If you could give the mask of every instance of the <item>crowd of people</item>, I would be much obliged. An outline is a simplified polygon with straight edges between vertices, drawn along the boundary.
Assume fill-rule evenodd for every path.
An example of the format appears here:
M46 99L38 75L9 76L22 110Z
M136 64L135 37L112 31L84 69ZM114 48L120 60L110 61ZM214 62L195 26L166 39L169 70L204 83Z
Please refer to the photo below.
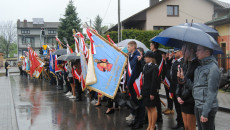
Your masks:
M107 100L106 110L105 114L111 114L122 105L121 104L119 98L126 93L126 103L129 109L130 113L125 119L130 122L127 124L134 129L142 128L145 123L148 122L147 130L157 130L156 123L163 123L162 114L174 114L173 105L174 104L177 117L176 119L177 123L172 129L184 128L186 130L196 130L196 125L199 130L215 130L215 116L218 109L218 105L217 96L220 79L220 71L215 57L212 50L206 47L189 43L184 44L181 49L175 48L173 52L165 52L158 50L159 46L159 43L153 42L150 43L150 51L144 52L143 48L137 48L137 45L135 41L128 42L128 61L122 84L121 85L118 93L114 100L107 98L99 93L89 90L90 99L96 99L95 107L101 107L101 100ZM76 101L82 101L82 89L80 80L81 70L80 60L72 61L61 61L57 64L61 71L54 73L49 72L49 60L47 59L45 69L47 76L50 80L50 85L58 85L59 90L64 90L65 95L71 99L76 99ZM161 102L162 104L159 93L161 86L164 86L167 99L167 109L162 112ZM140 76L143 83L139 96L134 87L135 82ZM27 73L21 72L22 75Z

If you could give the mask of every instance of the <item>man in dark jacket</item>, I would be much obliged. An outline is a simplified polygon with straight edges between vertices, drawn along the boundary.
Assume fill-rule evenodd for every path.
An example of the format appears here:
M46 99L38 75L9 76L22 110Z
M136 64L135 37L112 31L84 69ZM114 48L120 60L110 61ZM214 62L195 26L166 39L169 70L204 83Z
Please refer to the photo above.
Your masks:
M7 60L6 59L5 66L6 72L6 76L8 76L8 70L9 64Z
M176 48L174 50L174 54L176 59L172 66L170 74L171 74L171 79L169 92L173 94L174 95L175 95L176 88L178 84L177 75L178 68L183 66L183 55L181 50ZM173 100L174 102L177 115L177 125L171 128L173 129L177 129L181 127L183 127L183 121L182 117L180 104L178 102L176 97L177 96L173 96Z
M165 78L166 72L167 71L166 68L164 60L163 60L161 51L158 50L159 44L160 43L152 42L151 41L150 46L151 51L153 51L156 56L156 60L159 70L160 76L159 74L159 78L162 82ZM162 114L161 103L159 93L160 88L161 90L160 85L157 91L157 93L155 97L157 105L156 104L157 108L158 115L157 119L157 122L163 122Z
M218 108L218 102L217 97L218 89L220 82L220 71L218 67L218 63L216 59L212 54L212 50L208 48L202 46L198 46L196 54L198 59L201 61L201 66L197 67L195 71L194 81L193 90L193 95L195 102L195 111L196 119L198 127L199 130L214 130L215 128L215 116L217 112Z
M134 89L133 84L138 77L139 77L141 69L141 64L138 60L138 56L140 56L140 54L137 50L137 45L135 41L130 41L128 44L128 50L130 54L129 57L128 65L131 68L127 67L126 79L127 87L131 95L131 99L138 107L135 111L135 119L133 123L129 126L132 126L132 128L137 129L143 127L145 113L145 109L143 104L142 101L137 99L137 95Z

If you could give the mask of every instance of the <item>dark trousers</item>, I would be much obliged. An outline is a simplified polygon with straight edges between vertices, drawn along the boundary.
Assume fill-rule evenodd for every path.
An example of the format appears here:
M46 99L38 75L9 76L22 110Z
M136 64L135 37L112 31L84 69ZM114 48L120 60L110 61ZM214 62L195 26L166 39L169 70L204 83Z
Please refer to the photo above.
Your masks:
M50 74L50 84L52 85L56 85L56 80L55 76L51 73Z
M62 88L63 86L64 81L63 80L63 73L57 72L56 74L58 81L58 86Z
M202 114L202 110L198 108L195 107L195 112L196 118L198 129L199 130L215 130L215 116L217 112L217 109L213 109L209 112L208 117L208 121L205 123L200 122L200 118Z
M160 98L159 93L158 91L155 97L156 101L157 113L158 113L157 116L158 120L161 119L162 119L162 111Z
M64 79L66 83L66 90L67 92L72 91L72 89L69 82L67 76L68 78L68 73L66 72L64 72Z
M6 76L8 76L8 69L6 69Z
M135 123L143 124L144 123L145 113L145 108L143 103L142 100L140 100L136 101L138 102L138 107L139 105L138 109L135 110L135 118L134 123L137 124Z
M169 90L166 85L164 85L166 94L167 101L167 105L168 109L172 110L173 108L173 101L169 96Z
M182 125L183 124L183 119L182 119L182 112L181 112L181 107L180 104L178 103L178 100L177 100L176 96L173 97L173 100L175 105L175 109L176 109L177 117L176 120L177 120L178 125ZM174 94L175 95L175 94Z
M21 77L23 74L22 67L19 67Z
M75 81L75 86L77 94L77 98L81 99L82 90L81 85L81 84L76 78L75 80L74 83Z

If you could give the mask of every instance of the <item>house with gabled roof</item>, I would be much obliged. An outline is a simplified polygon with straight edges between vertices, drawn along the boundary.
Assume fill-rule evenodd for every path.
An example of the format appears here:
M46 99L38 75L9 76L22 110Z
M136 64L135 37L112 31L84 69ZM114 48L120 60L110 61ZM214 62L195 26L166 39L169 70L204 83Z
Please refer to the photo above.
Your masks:
M222 16L227 15L230 10L230 4L216 0L150 0L149 3L149 7L133 15L122 21L121 20L122 29L128 29L151 30L156 30L165 29L172 26L184 23L186 22L186 18L190 23L192 21L198 23L204 23L218 17ZM113 26L106 32L111 31L117 31L117 25Z

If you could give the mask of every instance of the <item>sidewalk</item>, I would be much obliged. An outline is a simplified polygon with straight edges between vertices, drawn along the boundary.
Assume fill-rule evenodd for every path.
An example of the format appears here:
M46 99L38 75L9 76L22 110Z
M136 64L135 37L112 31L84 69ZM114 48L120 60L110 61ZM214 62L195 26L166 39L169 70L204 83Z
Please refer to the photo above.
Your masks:
M220 90L219 91L217 97L218 98L219 108L220 111L229 112L230 112L230 93L228 92L224 92ZM161 87L160 93L159 91L161 97L166 98L165 89L163 85Z
M18 130L16 116L12 95L10 81L10 77L0 77L0 109L0 130Z
M20 71L18 67L12 67L9 69L9 73L20 73ZM0 76L5 76L5 73L6 71L4 67L1 67L0 72Z

